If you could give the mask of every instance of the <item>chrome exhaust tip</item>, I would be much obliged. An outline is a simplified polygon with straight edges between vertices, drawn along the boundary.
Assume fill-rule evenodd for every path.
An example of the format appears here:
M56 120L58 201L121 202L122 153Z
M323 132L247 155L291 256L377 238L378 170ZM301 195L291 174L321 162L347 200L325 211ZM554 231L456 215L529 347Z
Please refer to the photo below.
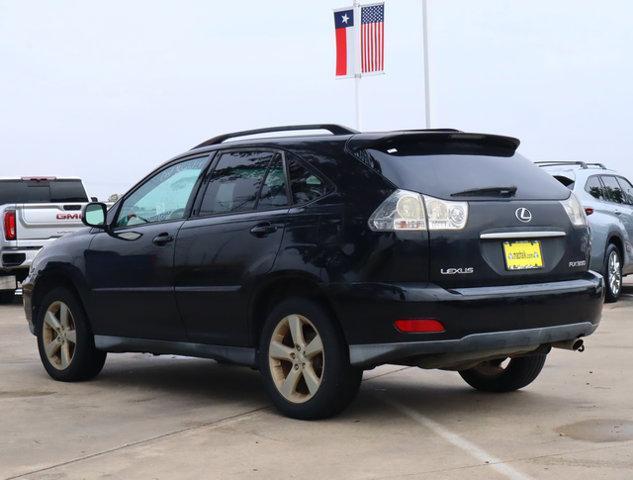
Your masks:
M574 339L565 341L552 343L552 347L581 352L585 349L583 340L579 338Z

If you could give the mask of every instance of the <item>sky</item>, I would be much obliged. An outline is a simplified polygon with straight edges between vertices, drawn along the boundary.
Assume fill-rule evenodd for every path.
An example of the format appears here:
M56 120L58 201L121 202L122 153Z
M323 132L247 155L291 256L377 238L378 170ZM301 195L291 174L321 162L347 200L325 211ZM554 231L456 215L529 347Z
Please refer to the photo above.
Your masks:
M104 199L111 193L122 193L159 164L216 134L265 126L305 123L338 123L355 127L354 80L335 80L333 8L347 7L352 1L243 0L235 2L135 0L77 1L0 0L0 176L52 175L82 177L89 194ZM522 140L518 151L532 160L577 160L602 162L633 179L633 158L630 145L633 122L633 1L537 0L428 0L431 126L515 136ZM385 75L362 78L360 88L362 131L425 127L421 0L385 0Z

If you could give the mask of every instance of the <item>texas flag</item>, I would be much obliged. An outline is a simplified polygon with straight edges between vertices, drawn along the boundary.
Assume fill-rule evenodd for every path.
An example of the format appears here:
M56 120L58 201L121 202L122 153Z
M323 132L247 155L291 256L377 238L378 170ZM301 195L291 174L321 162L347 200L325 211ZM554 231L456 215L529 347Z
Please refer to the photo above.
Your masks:
M355 61L356 57L355 48L354 10L350 8L334 10L335 29L336 37L336 76L339 77L353 76L355 72Z

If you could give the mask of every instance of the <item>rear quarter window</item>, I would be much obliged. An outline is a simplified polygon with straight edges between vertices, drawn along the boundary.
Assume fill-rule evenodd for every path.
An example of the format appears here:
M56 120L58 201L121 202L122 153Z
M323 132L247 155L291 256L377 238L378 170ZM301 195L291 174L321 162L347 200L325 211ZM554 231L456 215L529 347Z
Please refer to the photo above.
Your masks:
M0 204L15 203L60 203L87 202L87 196L84 188L80 180L65 180L0 180Z
M603 200L605 199L604 188L602 185L598 176L591 176L587 181L585 186L585 190L592 196L597 199Z

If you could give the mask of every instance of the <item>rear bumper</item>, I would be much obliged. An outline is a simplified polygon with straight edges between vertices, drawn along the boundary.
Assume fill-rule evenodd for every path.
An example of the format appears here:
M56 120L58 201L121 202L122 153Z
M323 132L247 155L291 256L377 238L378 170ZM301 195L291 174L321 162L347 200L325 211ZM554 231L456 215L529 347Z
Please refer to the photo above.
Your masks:
M416 363L419 357L439 354L504 350L528 351L539 346L589 335L597 328L601 317L604 289L602 277L594 272L588 272L580 278L566 281L535 284L455 289L447 290L433 284L354 284L330 286L330 294L350 347L350 359L355 366L370 366L385 363ZM409 318L434 318L445 326L445 332L414 334L398 332L393 325L394 320Z
M42 247L37 248L3 248L0 252L0 271L5 272L11 272L17 270L28 270L33 260Z
M446 354L463 354L480 352L483 359L495 352L526 352L534 350L541 346L572 339L587 336L594 332L598 325L587 322L539 328L471 334L456 340L419 341L377 344L359 344L350 346L350 360L353 365L360 366L367 366L393 362L424 363L429 364L428 356L432 356L435 363L439 366L444 364L448 366L453 362L463 361L468 357L455 355L450 357Z

